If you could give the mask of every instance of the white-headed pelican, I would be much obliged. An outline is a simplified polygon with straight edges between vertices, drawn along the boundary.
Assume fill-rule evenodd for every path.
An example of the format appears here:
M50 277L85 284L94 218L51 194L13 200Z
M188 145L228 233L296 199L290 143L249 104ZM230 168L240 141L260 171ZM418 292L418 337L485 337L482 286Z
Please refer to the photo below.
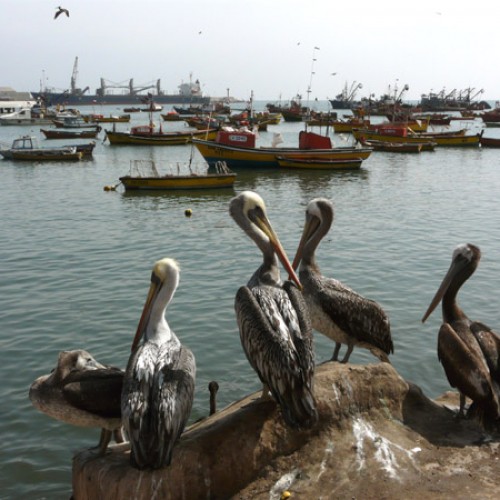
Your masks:
M131 464L138 469L152 468L156 469L170 464L174 445L179 438L190 415L194 394L196 366L194 356L188 348L184 347L169 326L165 318L165 311L174 294L179 282L179 266L175 260L166 258L155 263L151 277L151 287L138 326L124 380L121 405L122 411L123 425L129 436L131 447ZM144 335L144 342L138 345Z
M280 242L267 217L264 201L258 194L250 191L244 191L230 201L230 214L236 222L257 245L263 254L263 262L251 277L246 286L242 286L236 294L235 308L243 349L252 367L257 373L263 385L263 398L267 398L269 391L280 406L285 422L292 427L311 427L318 419L313 393L314 358L312 332L306 306L300 291L292 282L288 281L282 284L278 265L278 257L295 282L300 288L300 282L292 269Z
M382 361L390 362L388 356L393 350L389 319L378 303L362 296L335 279L324 277L321 273L316 260L315 252L322 239L328 232L333 222L334 212L332 202L323 198L315 198L307 206L303 231L292 266L295 269L299 268L299 276L310 315L313 328L335 341L336 345L331 359L336 362L342 344L349 346L341 363L348 361L354 346L366 348Z

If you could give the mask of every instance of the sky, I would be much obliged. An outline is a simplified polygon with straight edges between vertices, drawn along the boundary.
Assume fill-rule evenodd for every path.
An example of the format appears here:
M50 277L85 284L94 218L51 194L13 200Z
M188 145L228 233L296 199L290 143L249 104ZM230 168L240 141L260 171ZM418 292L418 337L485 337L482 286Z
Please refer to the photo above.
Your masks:
M59 0L0 0L0 87L8 86L20 91L39 91L42 85L63 91L69 88L75 58L78 57L78 88L89 86L93 94L103 77L109 84L127 85L132 77L136 86L149 85L160 79L162 89L167 93L177 93L180 82L199 79L204 95L231 96L246 100L252 95L257 100L288 100L300 93L304 101L332 98L341 92L344 85L361 84L357 97L378 96L388 91L400 90L407 84L410 89L403 94L403 100L419 100L422 94L473 88L481 99L500 100L500 68L496 63L500 45L498 26L500 3L496 0L461 2L454 0L420 0L414 3L395 0L358 0L354 2L327 0L60 0L62 6L70 11L70 17L60 16L54 20Z

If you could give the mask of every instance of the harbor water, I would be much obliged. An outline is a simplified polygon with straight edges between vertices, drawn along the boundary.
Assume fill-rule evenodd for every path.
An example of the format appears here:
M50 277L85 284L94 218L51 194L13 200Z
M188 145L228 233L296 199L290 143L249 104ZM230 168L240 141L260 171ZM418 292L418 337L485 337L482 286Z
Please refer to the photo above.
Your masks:
M317 251L322 273L340 280L363 295L379 302L390 316L395 351L390 360L402 377L419 385L430 398L450 389L437 355L436 344L441 315L439 309L422 325L421 318L449 266L454 247L466 241L480 246L483 256L476 273L465 285L458 298L467 314L500 331L500 150L483 148L438 148L433 152L406 154L374 152L357 171L239 171L233 191L126 193L120 186L114 191L103 190L129 172L130 160L154 160L160 171L168 163L203 160L191 146L111 146L101 131L92 160L75 163L18 163L0 159L0 326L1 429L0 450L0 499L68 499L71 495L71 465L74 452L97 445L100 430L77 428L54 420L32 408L27 394L32 381L54 369L61 350L86 349L100 362L124 368L146 296L153 262L168 255L180 261L181 283L167 311L167 320L178 336L195 354L197 365L196 395L191 420L206 416L209 410L208 382L219 382L218 405L219 409L261 387L256 374L251 370L241 347L233 306L236 290L246 282L261 261L259 250L228 215L228 201L237 192L254 189L266 200L268 216L291 260L294 255L303 226L306 204L319 195L334 201L335 223ZM303 123L281 123L260 134L258 145L270 145L275 132L281 133L285 145L296 146ZM0 143L4 146L22 134L36 135L44 145L66 142L44 140L39 126L0 127ZM315 346L317 363L330 359L334 343L317 333ZM356 349L349 362L364 365L378 361L367 351ZM453 121L453 127L469 127L472 134L482 130L479 119L469 122ZM331 135L337 147L353 143L350 135ZM133 114L133 123L147 123L147 113ZM500 129L485 129L485 136L500 137ZM94 111L108 115L122 110L107 108ZM165 131L184 126L163 122ZM131 124L117 124L117 129L127 129Z

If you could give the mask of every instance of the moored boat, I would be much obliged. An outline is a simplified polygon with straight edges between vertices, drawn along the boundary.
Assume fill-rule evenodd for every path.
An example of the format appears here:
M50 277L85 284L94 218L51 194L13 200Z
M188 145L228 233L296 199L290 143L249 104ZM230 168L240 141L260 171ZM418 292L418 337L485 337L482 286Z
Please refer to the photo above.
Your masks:
M500 138L496 138L486 137L482 136L480 139L480 143L482 147L500 148Z
M39 129L44 135L47 139L68 139L91 138L96 138L102 128L99 127L91 129L77 129L73 130L57 129Z
M107 117L101 114L92 114L88 115L84 115L83 120L88 123L126 123L130 122L130 114L124 114L117 116L111 115Z
M431 142L412 143L404 142L399 143L397 142L390 142L374 140L359 140L363 146L373 148L374 151L379 151L401 153L419 153L423 150L429 151L430 150L434 150L436 144Z
M315 170L348 170L359 169L363 161L361 158L345 159L333 159L311 158L306 157L302 158L284 155L276 157L280 168Z
M76 146L54 147L43 148L39 146L36 138L31 136L23 136L13 141L11 148L5 149L0 149L0 155L4 158L9 160L32 161L78 161L82 159L83 153L77 150Z
M395 129L391 131L380 132L368 129L354 129L353 134L357 141L371 141L375 140L387 142L405 143L426 143L430 142L441 147L477 147L481 138L481 134L467 135L461 132L457 133L444 132L446 133L430 133L424 134L414 133L410 133L405 129ZM424 144L423 151L427 149Z
M358 158L367 159L373 150L369 148L345 147L333 147L330 138L310 132L301 131L299 135L299 147L255 147L256 137L253 132L246 130L237 130L225 129L219 131L215 141L209 141L197 139L193 139L193 143L208 163L212 165L219 161L225 161L230 169L247 168L257 169L262 168L279 168L277 156L282 156L313 159L344 160L350 160Z
M158 172L154 162L149 162L149 166L150 174L144 175L137 167L137 161L132 161L129 175L118 178L128 192L129 189L133 191L142 190L148 191L165 190L206 190L225 189L232 188L236 179L236 174L228 169L226 165L222 163L217 165L214 172L209 172L207 166L205 166L204 172L193 170L194 165L190 164L185 167L186 174L174 173L162 175ZM179 171L179 165L175 166Z
M181 131L163 132L160 127L160 131L154 131L154 127L150 125L132 127L130 131L125 131L105 130L107 138L112 145L182 145L190 143L195 138L202 138L207 140L211 140L215 139L217 131L212 129L196 131Z

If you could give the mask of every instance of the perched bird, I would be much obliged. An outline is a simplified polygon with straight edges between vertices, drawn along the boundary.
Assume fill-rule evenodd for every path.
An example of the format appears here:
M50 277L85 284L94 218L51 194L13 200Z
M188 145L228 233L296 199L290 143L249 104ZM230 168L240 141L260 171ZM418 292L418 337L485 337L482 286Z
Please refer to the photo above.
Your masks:
M304 229L295 256L292 267L299 270L299 275L303 288L303 292L309 311L313 328L337 342L331 359L336 362L342 344L348 345L347 351L341 362L347 363L355 345L367 349L382 361L389 362L388 356L393 350L389 319L378 303L360 295L337 280L323 276L317 263L315 252L322 239L328 232L333 222L334 212L332 202L323 198L317 198L310 201L306 209Z
M69 17L69 10L66 9L59 6L57 11L54 16L54 19L57 19L59 15L64 14L68 17Z
M29 397L34 407L53 418L79 427L96 427L101 428L101 437L97 447L100 455L104 455L113 432L116 442L122 442L120 401L124 372L117 368L103 365L96 361L87 351L81 350L73 351L63 351L59 353L57 367L48 375L44 375L36 379L30 387Z
M244 191L230 201L230 214L235 221L257 245L263 254L263 263L255 272L246 285L239 288L235 300L235 308L242 346L251 366L257 373L263 385L262 398L268 398L269 391L281 408L284 420L289 426L297 428L310 427L317 421L318 416L313 395L314 358L312 332L306 306L299 290L292 282L288 281L282 284L278 265L278 257L300 289L300 283L294 272L278 238L267 217L264 201L256 192Z
M455 248L450 267L422 319L423 323L442 300L443 323L440 328L438 336L438 357L443 367L450 385L458 390L460 394L459 416L463 416L467 396L473 401L468 413L473 413L486 425L500 418L499 390L500 378L499 362L500 356L500 336L482 323L470 320L459 306L457 300L457 295L462 285L467 281L477 268L481 255L480 248L471 244L461 244Z
M175 333L171 330L165 318L165 312L178 286L180 270L177 262L173 259L165 258L156 262L153 268L149 293L138 326L124 380L121 403L123 424L129 436L131 447L131 464L138 469L159 468L171 464L173 448L183 431L191 412L194 393L196 368L195 359L191 351L181 344ZM144 335L144 342L138 345Z

